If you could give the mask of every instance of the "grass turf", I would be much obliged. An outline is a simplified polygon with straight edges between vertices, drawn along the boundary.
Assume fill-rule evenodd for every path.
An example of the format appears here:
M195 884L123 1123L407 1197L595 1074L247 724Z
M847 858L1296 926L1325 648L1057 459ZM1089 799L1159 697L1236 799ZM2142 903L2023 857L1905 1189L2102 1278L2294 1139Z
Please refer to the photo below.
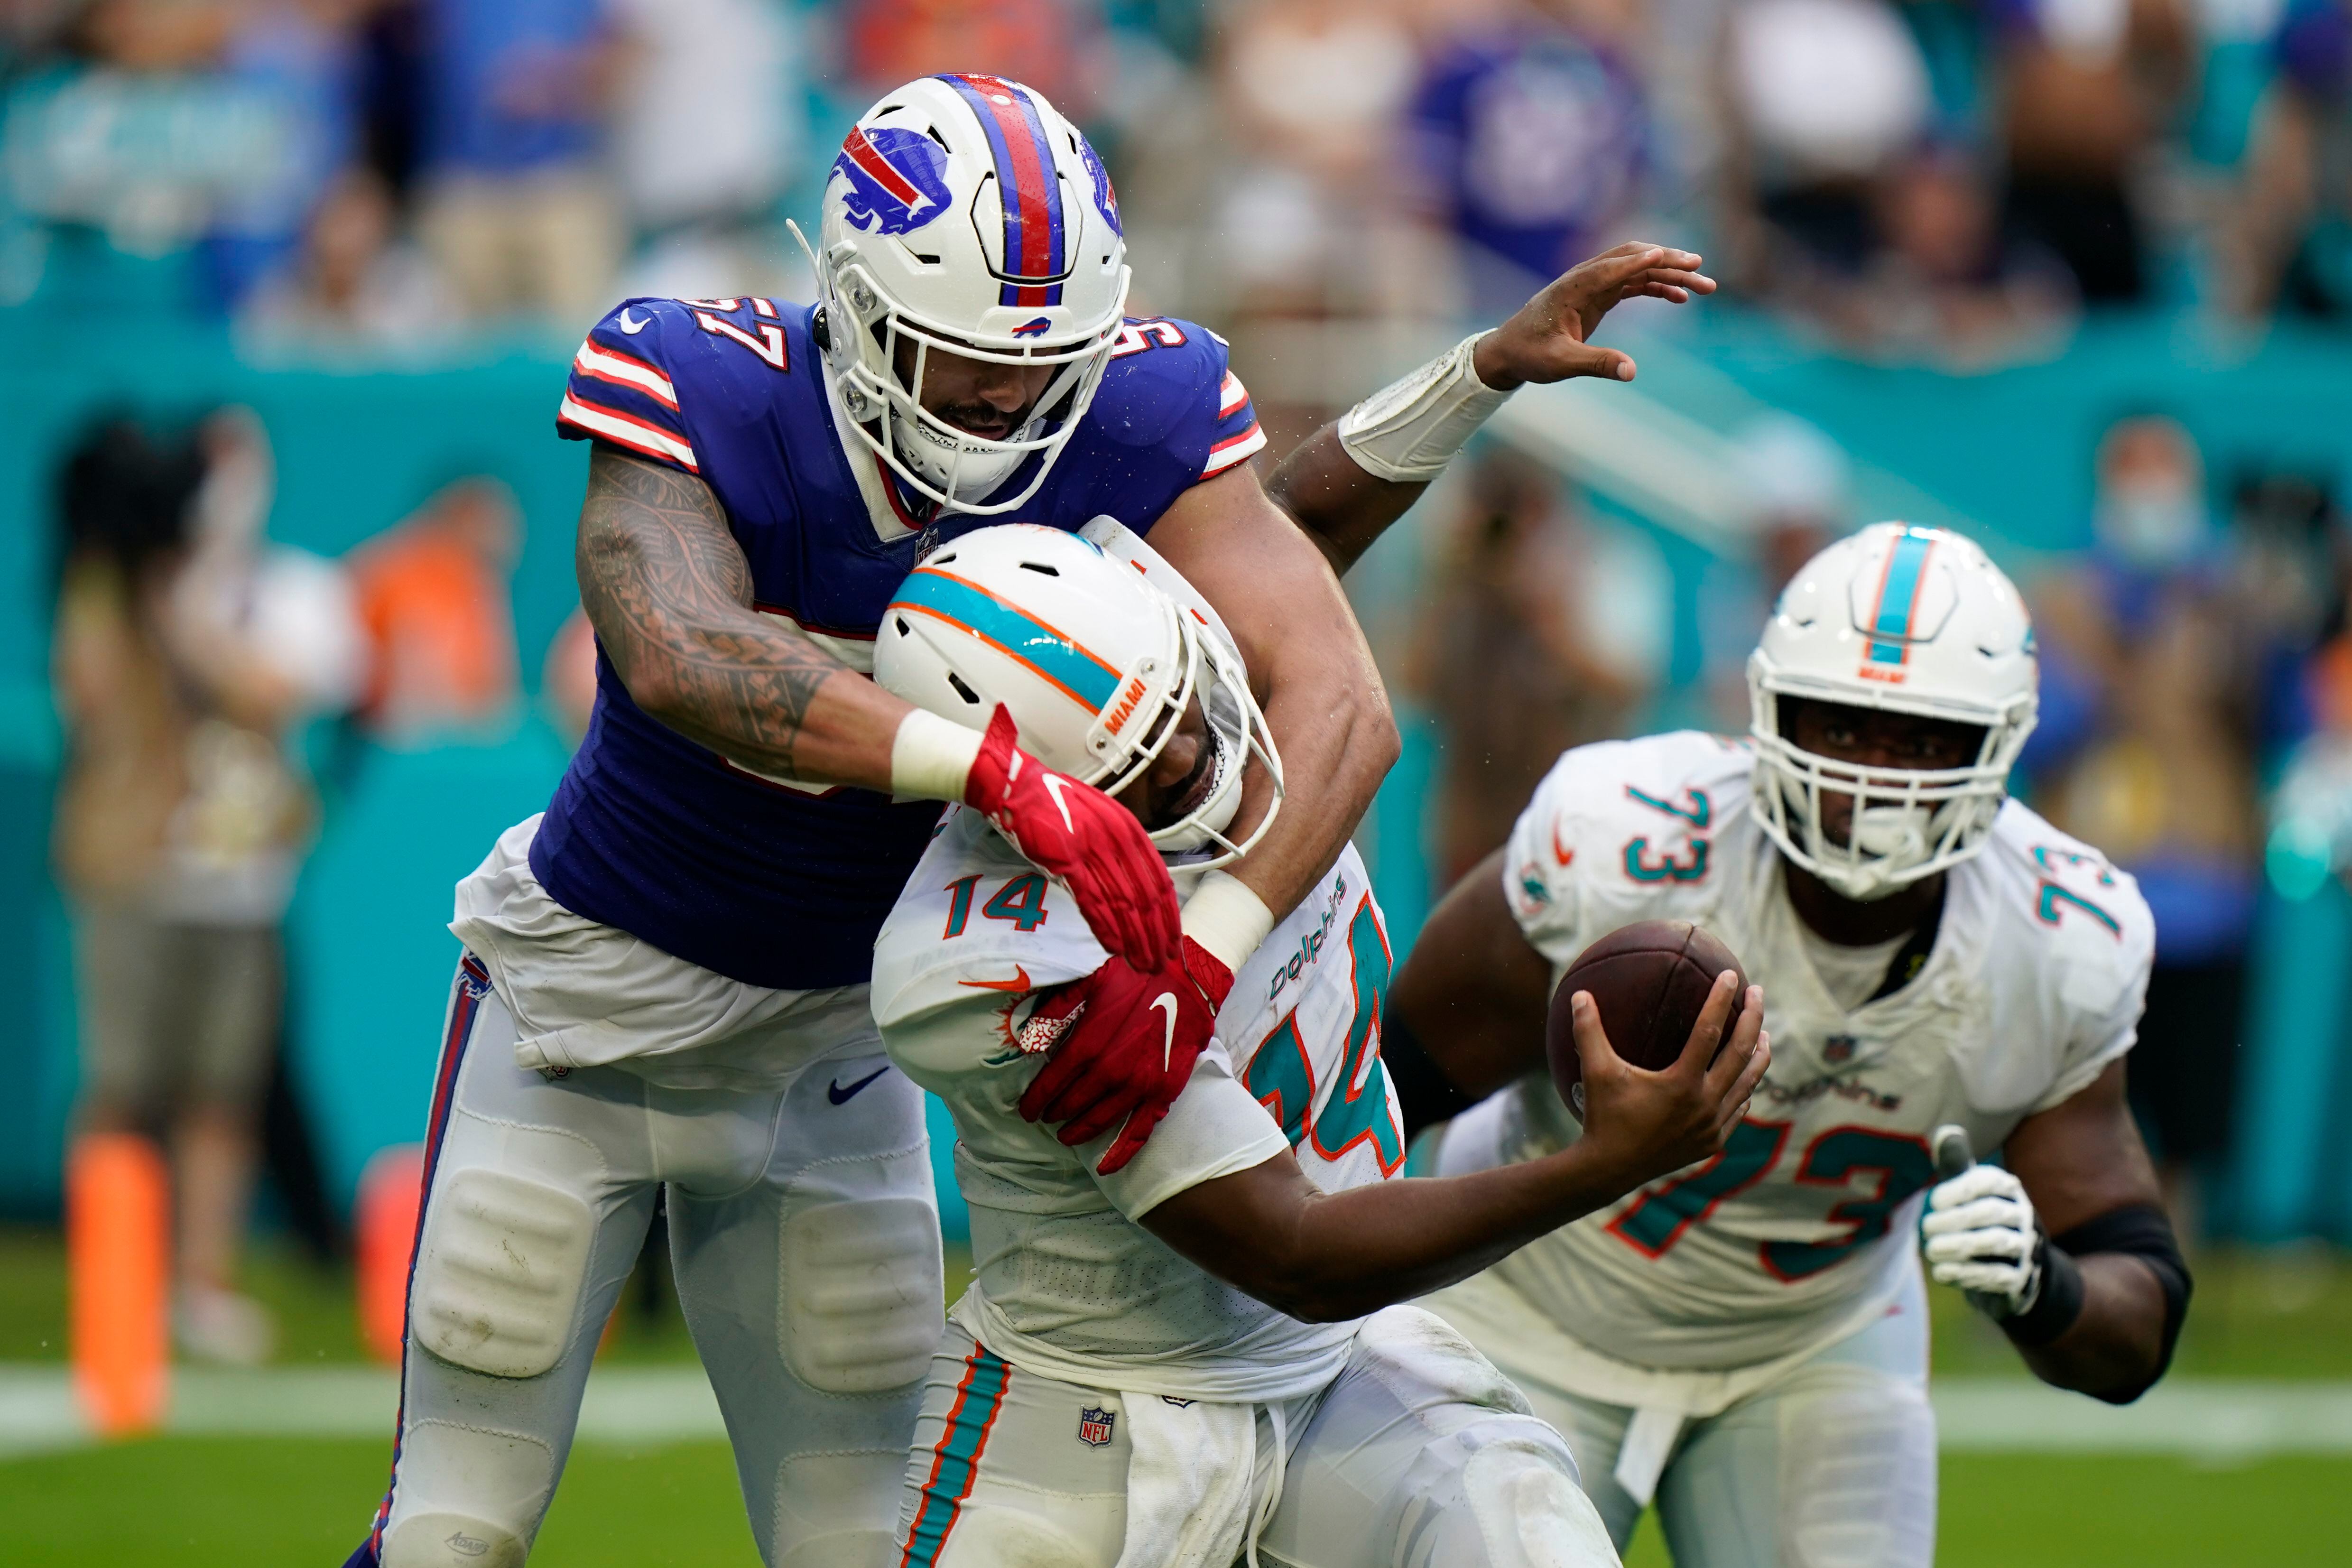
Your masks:
M333 1568L356 1542L384 1478L387 1445L371 1440L172 1438L0 1462L0 1563L10 1568L164 1561L192 1568ZM2036 1568L2128 1562L2137 1568L2327 1560L2352 1531L2352 1461L2296 1456L2222 1469L2160 1458L1964 1455L1944 1459L1939 1561L1946 1568ZM576 1451L533 1558L534 1568L756 1564L724 1446L699 1442L637 1449L585 1444ZM2192 1376L2352 1378L2352 1268L2338 1253L2210 1254L2198 1260L2199 1293L2176 1369ZM359 1360L348 1281L264 1243L249 1263L246 1286L279 1315L282 1365ZM62 1360L64 1267L55 1231L0 1226L0 1361ZM2013 1352L1949 1292L1935 1291L1935 1365L1940 1373L1980 1376L2019 1373ZM693 1352L673 1306L648 1315L626 1310L604 1359L627 1363L690 1361ZM1669 1562L1654 1519L1643 1522L1627 1568L1656 1568Z
M90 1563L166 1562L190 1568L333 1568L357 1542L384 1469L383 1445L351 1441L165 1439L0 1464L0 1560L16 1568L79 1568ZM1944 1460L1939 1563L1947 1568L2075 1568L2084 1563L2130 1563L2137 1568L2325 1561L2352 1531L2351 1468L2337 1460L2290 1458L2219 1470L2164 1459L1961 1456ZM757 1568L724 1445L698 1443L633 1450L587 1444L577 1449L532 1558L534 1568ZM1668 1562L1654 1521L1645 1521L1626 1568L1660 1568Z

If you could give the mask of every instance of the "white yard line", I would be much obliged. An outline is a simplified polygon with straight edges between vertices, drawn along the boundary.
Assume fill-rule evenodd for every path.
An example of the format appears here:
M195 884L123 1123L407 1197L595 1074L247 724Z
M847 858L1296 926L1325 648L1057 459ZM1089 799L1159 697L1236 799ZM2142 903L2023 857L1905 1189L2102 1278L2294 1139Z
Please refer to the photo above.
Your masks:
M2119 1409L2021 1380L1940 1379L1932 1389L1946 1452L2167 1455L2227 1461L2276 1454L2352 1455L2352 1382L2303 1383L2179 1379L2166 1383L2136 1405ZM184 1368L176 1373L167 1430L174 1435L389 1437L397 1399L396 1379L388 1370L348 1366L247 1372ZM584 1440L642 1445L724 1437L723 1422L709 1385L698 1367L632 1367L599 1369L589 1383L578 1433ZM0 1363L0 1460L91 1443L62 1366Z

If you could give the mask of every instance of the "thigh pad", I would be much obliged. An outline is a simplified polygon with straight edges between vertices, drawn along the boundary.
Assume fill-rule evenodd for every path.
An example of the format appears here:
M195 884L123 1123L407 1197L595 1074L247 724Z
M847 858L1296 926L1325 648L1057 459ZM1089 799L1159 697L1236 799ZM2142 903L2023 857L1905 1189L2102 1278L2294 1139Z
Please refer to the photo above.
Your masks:
M891 1196L797 1207L782 1223L779 1261L782 1286L779 1330L782 1352L793 1373L810 1386L830 1394L866 1394L902 1387L923 1377L944 1327L940 1286L942 1264L937 1211L930 1201L916 1196Z
M596 1223L588 1204L572 1193L503 1171L470 1166L447 1174L435 1196L419 1254L412 1303L412 1334L418 1344L444 1361L488 1375L515 1378L535 1377L553 1368L568 1342L593 1241Z

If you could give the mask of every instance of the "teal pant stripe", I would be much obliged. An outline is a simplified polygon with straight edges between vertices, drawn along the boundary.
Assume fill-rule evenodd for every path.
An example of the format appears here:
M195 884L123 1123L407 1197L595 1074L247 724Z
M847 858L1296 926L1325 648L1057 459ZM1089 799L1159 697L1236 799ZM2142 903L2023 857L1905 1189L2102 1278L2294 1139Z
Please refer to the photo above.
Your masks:
M901 1568L932 1568L973 1485L992 1423L1002 1405L1009 1375L1008 1364L982 1348L977 1348L966 1363L967 1370L947 1416L945 1428L901 1563Z

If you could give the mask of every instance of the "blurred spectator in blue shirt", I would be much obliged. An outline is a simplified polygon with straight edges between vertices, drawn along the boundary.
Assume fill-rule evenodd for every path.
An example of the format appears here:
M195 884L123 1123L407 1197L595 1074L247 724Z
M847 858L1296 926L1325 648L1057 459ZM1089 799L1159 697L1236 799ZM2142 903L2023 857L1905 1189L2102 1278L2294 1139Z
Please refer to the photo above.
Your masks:
M1482 318L1516 310L1533 290L1608 244L1640 198L1648 164L1650 135L1646 98L1631 50L1640 9L1621 0L1549 0L1489 30L1469 33L1439 53L1426 71L1410 117L1420 171L1434 213L1462 242L1472 310Z
M2087 840L2136 877L2157 921L2156 964L2130 1075L2131 1093L2177 1201L2194 1166L2223 1152L2229 1137L2261 840L2256 771L2266 629L2252 623L2208 510L2200 455L2186 431L2169 418L2142 415L2116 422L2098 447L2094 547L2079 566L2040 585L2034 615L2042 641L2042 721L2024 758L2038 807L2060 828Z
M604 0L422 0L425 108L421 125L422 237L469 309L482 316L536 315L581 330L605 307L625 238L620 213L602 168L605 117L627 63L628 46Z
M2352 0L2292 0L2273 43L2277 76L2258 114L2230 248L2231 266L2224 282L2231 303L2243 313L2260 314L2277 305L2300 313L2340 319L2352 311Z
M235 10L220 52L221 76L272 108L287 138L274 177L239 192L221 207L205 244L215 291L223 303L233 309L255 284L293 255L313 210L336 176L358 154L359 26L383 0L262 0Z

